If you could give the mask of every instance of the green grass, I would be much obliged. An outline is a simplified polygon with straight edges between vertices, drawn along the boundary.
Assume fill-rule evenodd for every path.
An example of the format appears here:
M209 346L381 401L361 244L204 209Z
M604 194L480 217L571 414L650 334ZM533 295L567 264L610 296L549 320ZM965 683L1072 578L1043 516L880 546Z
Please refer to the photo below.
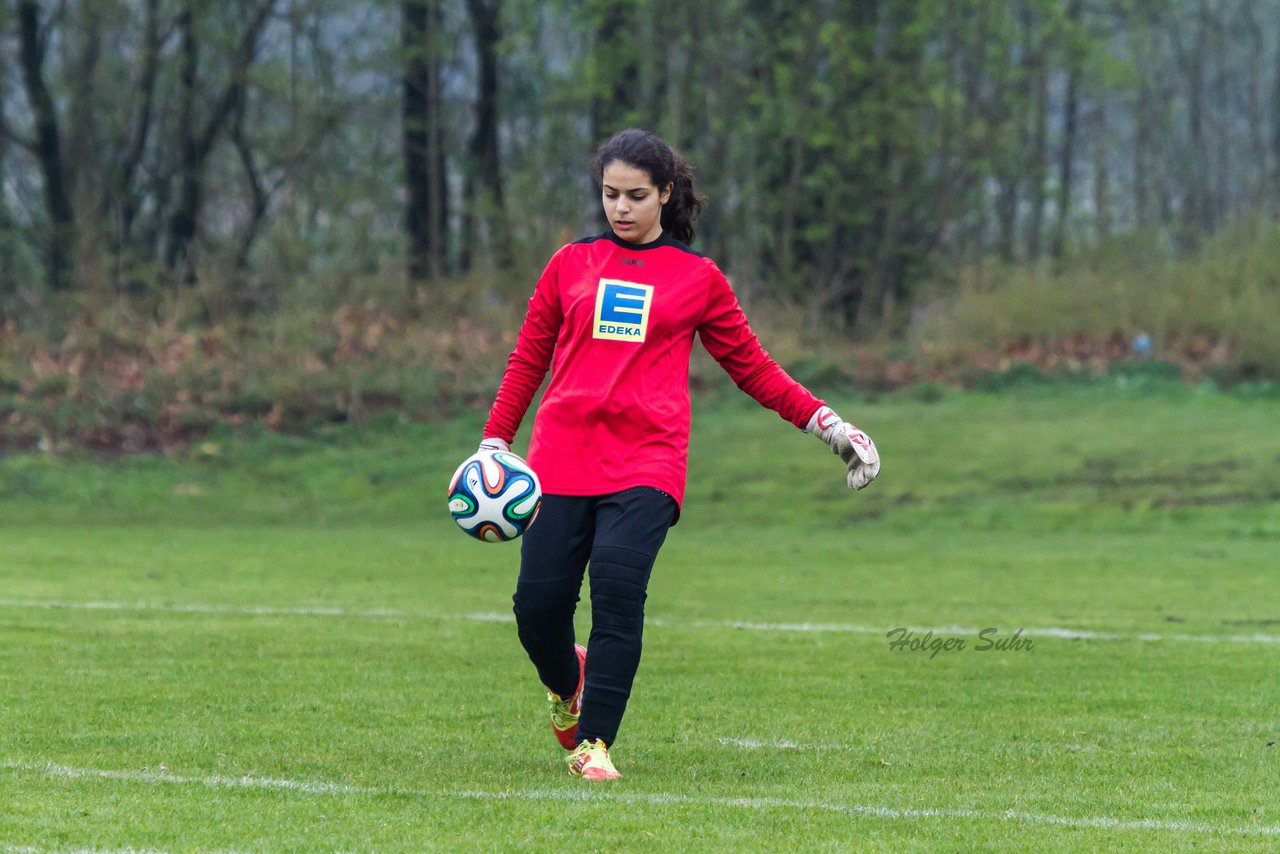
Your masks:
M307 440L219 435L182 457L130 457L108 462L21 456L0 464L0 850L133 849L196 850L1274 850L1280 839L1274 794L1280 737L1274 674L1280 664L1280 596L1274 579L1280 527L1280 402L1163 386L1136 389L1058 386L979 394L830 401L876 438L886 463L881 481L856 496L844 489L839 464L817 443L739 397L697 402L686 512L661 554L649 595L645 659L614 756L625 778L606 787L569 779L508 613L519 548L477 544L458 533L444 513L443 484L479 434L479 417L429 426L386 423L364 433L345 428ZM893 651L885 633L900 625L967 642L952 652ZM979 628L1023 629L1031 649L977 652ZM1045 635L1052 628L1098 633L1094 638Z

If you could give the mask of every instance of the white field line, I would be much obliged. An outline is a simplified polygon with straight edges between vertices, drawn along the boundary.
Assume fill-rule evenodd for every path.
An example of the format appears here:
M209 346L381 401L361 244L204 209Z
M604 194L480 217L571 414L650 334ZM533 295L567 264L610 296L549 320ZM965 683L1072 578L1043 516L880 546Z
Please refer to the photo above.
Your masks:
M593 788L511 791L490 791L445 789L436 791L298 781L248 775L183 776L164 771L119 771L75 768L52 763L0 760L0 768L68 779L100 779L156 785L178 785L241 789L272 789L320 795L345 794L493 801L518 800L537 802L563 801L732 808L755 811L813 811L892 820L946 819L1134 831L1161 831L1218 835L1280 837L1280 825L1233 825L1175 819L1124 819L1106 816L1067 816L1006 810L974 810L943 808L900 808L769 797L727 797L610 791Z
M1222 643L1280 644L1280 635L1261 634L1207 635L1147 633L1123 633L1054 627L1023 627L1021 631L1022 636L1075 640ZM726 628L763 632L871 634L885 636L896 626L875 626L841 623L730 621L676 621L659 618L646 618L646 626L686 629ZM920 634L931 632L939 637L964 635L974 640L982 630L978 626L905 626L910 631ZM514 622L514 616L508 614L476 612L463 615L460 619L485 622ZM992 641L1005 640L1009 638L993 636Z
M750 749L791 750L849 751L856 749L847 745L827 743L798 743L787 740L767 741L745 738L736 738L718 737L717 741L722 745Z
M904 820L940 818L982 822L996 821L1075 828L1097 828L1117 830L1162 831L1216 835L1280 836L1280 825L1221 825L1177 819L1123 819L1105 816L1081 817L1022 812L1013 810L974 810L943 808L898 808L778 798L721 797L665 794L661 793L604 793L584 789L580 790L534 790L522 792L457 792L458 797L487 799L586 801L634 803L650 805L685 805L697 807L726 807L760 811L772 809L827 812L862 817Z
M0 608L134 612L157 612L244 616L292 616L367 619L426 619L497 623L514 623L514 616L508 612L471 612L460 614L417 613L393 609L353 609L319 606L224 605L217 604L127 601L0 598ZM1021 627L1022 637L1074 640L1253 644L1280 645L1280 635L1257 633L1246 634L1126 633L1055 627ZM646 618L647 626L683 629L731 629L771 633L818 633L886 635L894 626L876 626L843 623L677 620ZM982 629L975 626L905 626L912 632L920 634L931 632L936 636L966 636L974 639Z
M160 612L244 616L299 616L372 619L395 619L409 616L406 612L390 609L346 609L337 607L307 606L226 605L193 603L162 603L142 601L82 601L76 600L0 598L0 607L54 610L74 610L132 612Z
M45 849L23 846L10 846L0 845L0 854L168 854L164 849L140 848L114 848L110 849L94 848L67 848Z
M167 854L163 849L139 848L114 848L110 849L94 848L70 848L42 849L24 846L8 846L0 845L0 851L4 854Z
M161 784L198 785L210 788L243 789L275 789L314 794L388 794L392 790L325 782L307 782L249 775L239 776L212 775L200 777L177 775L164 770L154 771L131 771L84 769L50 763L26 762L11 760L2 760L0 768L39 773L52 777L68 779L107 779L156 785Z
M1021 632L1023 637L1040 637L1073 640L1223 643L1280 644L1280 636L1259 633L1224 635L1197 635L1182 633L1124 633L1055 627L1022 627ZM718 626L747 630L773 632L878 634L884 636L894 627L873 626L849 624L789 623L726 621L721 623L690 623L689 627L703 627ZM929 632L939 636L967 636L974 639L984 629L974 626L954 626L905 626L909 631L922 634ZM1008 638L992 637L993 641Z

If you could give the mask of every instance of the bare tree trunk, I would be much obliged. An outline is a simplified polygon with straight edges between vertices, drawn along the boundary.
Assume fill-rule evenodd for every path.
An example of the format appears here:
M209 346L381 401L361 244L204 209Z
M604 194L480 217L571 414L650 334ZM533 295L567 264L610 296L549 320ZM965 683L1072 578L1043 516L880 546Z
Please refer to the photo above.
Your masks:
M1031 51L1029 41L1033 35L1023 27L1021 47L1022 60L1011 71L1014 78L1012 85L1006 82L1003 62L993 99L995 107L1005 128L1004 133L1016 140L1016 148L1006 147L1000 161L998 180L999 189L996 201L997 233L997 251L1004 261L1013 261L1015 256L1018 204L1020 199L1023 176L1020 160L1025 157L1028 133L1025 111L1030 99L1032 78L1029 72ZM1012 145L1006 140L1005 146Z
M1270 175L1265 127L1266 123L1263 88L1265 72L1261 61L1249 62L1249 74L1247 95L1249 154L1251 165L1245 176L1246 186L1253 188L1246 203L1251 213L1260 214L1265 211ZM1241 7L1242 24L1245 36L1249 41L1251 56L1259 59L1265 55L1265 43L1254 0L1244 0Z
M906 260L921 247L914 242L923 239L923 234L908 235L908 231L922 231L911 227L917 189L918 162L900 152L900 132L887 126L883 130L878 156L879 185L885 190L874 202L873 232L868 241L871 247L854 318L856 328L868 334L887 332L891 309L898 298L905 296ZM879 26L887 31L888 43L883 57L892 73L901 75L900 85L910 86L916 79L924 46L915 26L916 4L905 0L889 1L882 21L869 17L860 22L870 30ZM889 117L898 106L897 99L906 88L883 85L875 95L880 115Z
M0 324L5 320L4 303L16 290L16 241L17 235L9 208L7 194L0 192ZM0 189L8 185L6 170L10 137L7 116L7 65L0 62ZM4 33L8 9L0 8L0 36Z
M180 142L179 189L178 206L170 220L166 266L188 282L194 281L196 265L192 250L203 205L205 164L229 119L245 96L248 72L255 60L261 35L278 0L263 0L256 10L232 57L228 84L215 99L210 113L203 125L198 126L193 113L198 102L199 42L195 31L193 3L188 2L179 13L177 24L180 33L182 102L179 123Z
M500 37L500 14L501 0L468 0L472 21L478 65L475 127L468 146L470 158L465 197L466 208L461 266L469 270L476 241L477 220L484 218L489 224L489 243L494 264L500 269L508 269L512 263L509 231L505 211L498 132L498 105L499 87L497 50Z
M786 161L790 165L783 193L778 232L777 253L779 269L786 275L793 274L796 265L797 221L803 201L803 184L808 168L808 139L811 108L808 90L811 83L816 52L817 26L806 26L803 55L794 57L794 81L791 94L795 118L789 139L781 140L787 151ZM874 8L875 0L870 5Z
M181 259L185 264L188 246L195 233L194 209L198 208L200 200L200 182L194 112L196 107L198 68L199 64L198 43L195 36L192 6L188 4L182 8L176 23L181 39L180 50L181 60L180 81L181 89L178 125L180 169L180 205L170 219L166 266L174 270Z
M46 33L42 32L39 20L39 4L33 0L22 0L18 5L19 33L21 61L27 97L34 117L36 135L32 149L41 170L45 205L49 223L45 252L46 274L50 290L65 291L71 288L70 275L74 236L74 211L67 191L65 162L63 157L58 116L44 77L43 67L46 45Z
M598 96L592 99L591 120L593 143L598 143L605 137L625 128L632 120L637 108L636 97L638 91L639 65L635 40L638 24L634 3L623 0L607 0L597 27L595 53L597 59L596 74L604 76L603 97Z
M237 250L234 265L237 274L245 274L248 270L251 251L269 207L271 191L265 186L256 163L252 147L245 133L243 105L239 105L231 125L230 138L236 149L250 190L250 221L242 234Z
M1182 165L1184 170L1181 176L1184 190L1184 206L1181 227L1181 240L1185 246L1194 245L1200 234L1211 228L1211 210L1208 184L1209 158L1205 130L1205 78L1207 13L1204 3L1200 2L1197 7L1194 41L1189 52L1182 42L1180 33L1175 29L1171 36L1179 61L1187 76L1187 125L1190 155Z
M1145 75L1140 83L1135 103L1135 140L1132 152L1133 156L1133 181L1132 185L1135 222L1138 229L1143 230L1150 228L1152 220L1149 185L1150 185L1149 163L1148 159L1151 155L1152 139L1152 120L1149 112L1155 107Z
M962 100L966 114L966 125L975 126L986 118L981 115L984 100L983 95L986 79L985 51L991 33L990 10L987 4L972 4L976 6L965 16L965 26L973 26L973 33L967 46ZM987 196L984 191L966 197L966 204L972 208L961 226L965 251L970 257L983 255L986 248L985 234L989 223ZM978 140L974 134L965 134L967 143L962 154L967 169L977 160L986 156L984 140Z
M1035 261L1041 257L1044 228L1044 213L1047 200L1046 175L1048 167L1048 130L1049 104L1048 65L1043 41L1033 50L1033 60L1035 87L1034 129L1027 164L1030 186L1030 211L1027 226L1027 259Z
M660 74L664 83L666 114L672 142L679 150L689 149L706 118L697 114L699 92L709 65L724 60L719 56L705 56L697 53L700 40L694 34L713 31L706 19L708 12L704 4L673 2L658 23L665 25L662 41L664 48L661 58ZM695 66L700 74L690 73Z
M419 281L442 276L446 271L447 188L444 157L440 51L443 23L439 0L402 0L401 36L405 59L402 111L402 142L406 167L407 196L406 226L409 244L408 272L412 280Z
M1057 215L1051 251L1054 258L1061 258L1065 251L1066 238L1071 212L1074 172L1075 146L1078 124L1080 67L1074 53L1068 49L1067 87L1064 102L1062 140L1059 163L1057 202ZM1071 0L1067 12L1069 25L1073 30L1079 26L1083 9L1082 0Z
M1270 144L1269 197L1269 202L1273 216L1280 216L1280 51L1276 53L1276 64L1272 96L1272 130Z
M1112 211L1110 179L1110 166L1108 158L1108 122L1105 98L1096 105L1094 117L1093 137L1094 149L1094 202L1096 234L1099 243L1104 243L1110 238L1112 230Z
M113 251L118 255L132 244L133 227L140 205L140 191L134 186L151 133L161 42L159 19L159 0L146 0L142 49L143 53L141 73L136 85L139 95L139 105L132 119L127 144L114 171L111 196L103 200L109 206L116 206Z
M957 150L962 147L957 141L962 122L956 121L956 112L952 107L955 92L959 89L957 68L958 64L959 40L954 27L948 27L944 35L941 48L943 64L946 70L943 80L943 92L940 102L938 157L942 179L937 184L931 205L939 214L940 219L950 219L952 209L956 204L960 182L956 175ZM945 18L953 19L955 0L948 0Z
M1213 142L1215 167L1209 193L1212 228L1216 229L1233 208L1232 185L1233 146L1237 127L1231 92L1230 54L1226 37L1226 11L1219 6L1215 14L1205 4L1203 12L1207 18L1209 61L1217 60L1210 106L1217 112L1210 123L1216 132L1216 138Z
M76 27L80 32L79 53L72 64L66 147L68 192L78 213L78 230L80 237L78 252L81 260L86 260L86 231L94 232L88 241L97 241L100 223L88 221L97 216L101 203L102 188L96 185L102 172L101 151L102 142L98 133L94 86L102 53L102 4L88 3L80 7Z

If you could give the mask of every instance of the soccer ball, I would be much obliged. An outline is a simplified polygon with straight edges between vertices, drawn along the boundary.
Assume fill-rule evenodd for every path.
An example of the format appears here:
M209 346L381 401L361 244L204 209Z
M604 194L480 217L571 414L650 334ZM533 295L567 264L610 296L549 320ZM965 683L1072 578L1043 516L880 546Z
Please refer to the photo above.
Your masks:
M454 473L448 491L449 510L456 524L470 536L488 542L509 541L522 535L533 522L541 505L542 492L536 474L521 457L508 451L481 450L464 460Z

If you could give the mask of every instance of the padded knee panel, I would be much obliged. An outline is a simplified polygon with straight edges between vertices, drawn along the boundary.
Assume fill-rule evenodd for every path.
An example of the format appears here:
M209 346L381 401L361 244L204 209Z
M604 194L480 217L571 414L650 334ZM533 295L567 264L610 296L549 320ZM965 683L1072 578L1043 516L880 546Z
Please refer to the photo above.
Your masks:
M579 597L580 583L542 582L530 583L518 582L516 591L513 597L514 611L518 624L531 626L562 623L566 618L572 620Z
M644 553L623 547L599 547L592 551L590 563L591 598L594 622L639 632L639 623L642 619L648 581L654 558Z

